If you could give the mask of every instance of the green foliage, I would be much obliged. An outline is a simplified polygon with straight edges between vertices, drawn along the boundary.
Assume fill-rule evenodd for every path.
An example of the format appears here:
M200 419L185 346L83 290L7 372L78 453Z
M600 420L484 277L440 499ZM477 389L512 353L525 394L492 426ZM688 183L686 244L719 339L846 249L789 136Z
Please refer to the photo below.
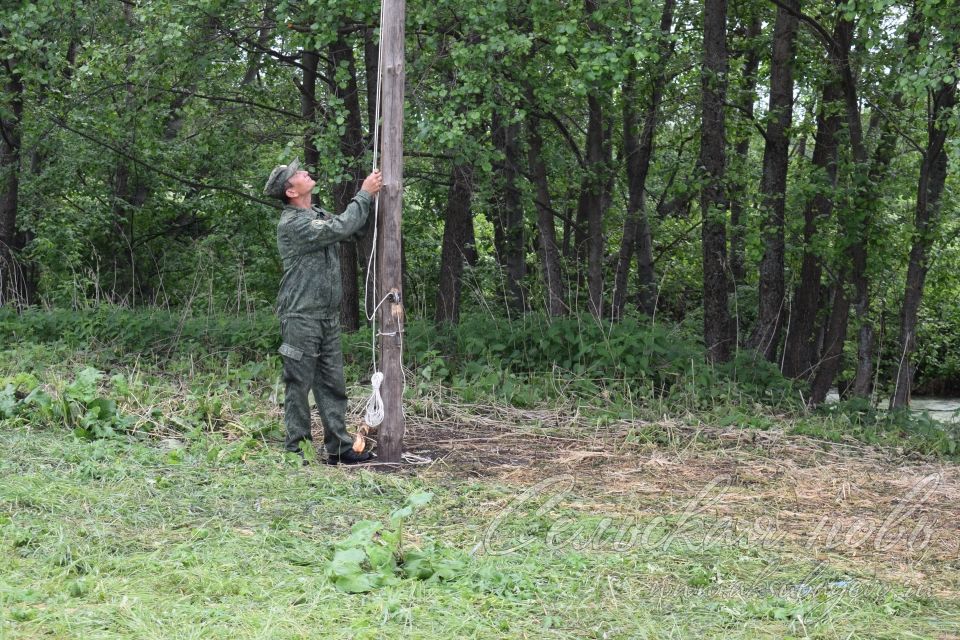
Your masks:
M799 421L790 431L794 433L808 435L832 441L840 441L848 438L868 443L895 447L909 453L953 457L960 455L960 424L938 422L927 414L901 410L889 412L879 410L870 400L863 398L852 398L834 403L825 404L817 410L816 417Z
M118 431L123 431L131 423L131 419L120 415L115 401L100 394L98 389L103 373L95 369L88 367L80 371L73 382L68 385L61 393L61 413L64 423L68 428L72 428L75 435L86 438L111 437Z
M84 345L109 348L122 355L205 354L222 350L236 352L240 357L261 356L279 347L279 326L275 316L269 313L234 316L222 314L201 317L158 309L133 310L104 304L94 309L82 311L63 309L47 311L29 310L18 313L7 307L0 308L0 338L9 342L24 341L47 343L61 341L70 345Z
M387 524L369 520L360 520L352 526L350 536L336 543L334 547L334 554L327 570L328 579L340 589L348 593L365 593L381 587L399 584L401 577L420 580L452 580L460 576L467 566L461 555L433 542L419 549L403 549L403 526L406 519L432 500L433 493L420 491L410 495L405 505L391 513Z
M920 310L917 340L918 349L914 360L916 367L915 380L917 393L928 395L960 395L960 305L955 304L960 297L960 247L956 242L950 243L944 241L940 246L935 248L932 258L933 267L928 277L925 296ZM891 363L898 362L898 354L894 352L887 355ZM957 231L955 226L950 233L956 237Z
M721 427L770 429L789 416L788 429L831 440L854 438L938 455L957 456L957 429L920 416L887 415L866 402L831 403L810 417L801 403L807 392L779 374L776 366L744 350L729 363L715 366L703 362L701 346L686 325L673 326L631 317L617 324L598 323L589 316L551 319L531 314L513 319L469 313L459 326L439 328L430 322L412 321L405 326L406 400L413 408L442 390L455 402L546 408L566 407L598 427L624 420L675 418ZM0 357L8 377L0 377L0 420L14 424L71 428L84 438L106 437L130 430L198 442L218 433L229 438L207 450L212 461L230 463L261 455L264 440L278 440L283 432L275 410L283 401L275 321L271 316L186 318L164 312L100 309L92 312L0 313L0 337L18 345ZM348 381L362 386L370 373L370 334L368 329L343 336ZM671 443L672 435L639 424L630 428L629 442ZM22 362L31 362L42 375L21 371Z
M17 419L37 426L58 424L72 430L75 436L89 439L111 437L128 429L133 421L133 417L121 415L115 400L101 393L100 384L104 373L91 367L87 367L77 372L76 377L57 392L50 393L42 387L37 379L30 374L20 373L8 379L0 379L0 419Z
M604 393L622 398L671 398L679 403L711 404L720 397L746 397L772 405L797 406L800 397L795 384L783 378L775 366L746 352L740 353L734 361L715 368L704 362L699 341L685 337L681 328L662 323L654 324L640 317L629 317L617 323L599 322L587 315L550 319L531 313L513 321L477 313L462 317L459 326L437 330L427 323L408 324L406 348L417 375L417 384L447 383L469 402L491 397L518 406L535 406L558 398L591 397Z

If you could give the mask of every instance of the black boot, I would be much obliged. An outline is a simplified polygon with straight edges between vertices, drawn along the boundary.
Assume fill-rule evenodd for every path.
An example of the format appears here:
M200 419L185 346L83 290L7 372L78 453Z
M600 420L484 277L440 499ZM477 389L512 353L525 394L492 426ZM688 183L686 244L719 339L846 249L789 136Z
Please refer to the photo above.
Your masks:
M326 464L333 465L341 464L346 465L352 465L373 462L376 458L369 452L356 453L352 449L337 455L329 455Z

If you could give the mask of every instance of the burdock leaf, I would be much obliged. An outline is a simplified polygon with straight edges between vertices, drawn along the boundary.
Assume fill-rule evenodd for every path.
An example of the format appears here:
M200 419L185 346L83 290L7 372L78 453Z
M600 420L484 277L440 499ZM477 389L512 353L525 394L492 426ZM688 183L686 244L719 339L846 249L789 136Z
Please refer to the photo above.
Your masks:
M366 558L365 552L359 548L339 549L335 554L330 566L331 573L339 578L361 573L360 565Z

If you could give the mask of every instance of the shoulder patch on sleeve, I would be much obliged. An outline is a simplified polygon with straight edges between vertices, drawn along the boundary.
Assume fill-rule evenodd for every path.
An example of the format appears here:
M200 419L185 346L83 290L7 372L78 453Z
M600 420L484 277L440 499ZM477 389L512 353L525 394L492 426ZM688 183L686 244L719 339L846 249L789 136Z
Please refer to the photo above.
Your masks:
M318 230L322 228L329 221L321 219L316 219L310 222L311 228Z

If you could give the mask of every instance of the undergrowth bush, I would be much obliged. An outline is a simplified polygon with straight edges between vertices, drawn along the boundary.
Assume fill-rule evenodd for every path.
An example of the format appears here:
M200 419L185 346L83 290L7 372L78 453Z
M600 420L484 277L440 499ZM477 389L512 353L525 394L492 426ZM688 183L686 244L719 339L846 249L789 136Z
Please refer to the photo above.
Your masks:
M0 379L0 419L18 419L36 426L42 426L47 423L59 424L73 431L78 437L89 438L109 437L126 430L133 422L132 417L123 415L118 409L116 400L101 393L99 382L103 376L102 372L88 367L78 372L75 379L64 385L58 393L52 394L42 387L39 380L32 373L20 373L9 379Z
M915 414L886 414L863 400L829 405L809 416L802 405L803 388L781 376L777 367L750 351L739 351L731 362L713 366L704 360L702 344L690 338L688 328L629 317L619 323L599 322L587 315L550 319L536 313L512 319L473 313L456 326L437 327L431 322L416 319L405 326L404 343L408 399L431 394L441 385L467 403L506 403L518 407L565 406L591 417L598 426L614 420L684 415L711 425L768 429L784 414L798 420L792 430L830 440L853 436L863 441L905 445L912 450L949 455L960 454L956 429ZM138 310L106 307L85 311L0 310L0 340L8 349L0 374L0 419L66 426L83 437L105 437L135 428L138 432L199 434L230 433L252 441L281 432L275 413L280 392L279 328L275 316L266 312L242 316L197 317L150 309ZM369 327L343 336L347 380L364 384L372 372L371 333ZM121 408L129 403L154 407L133 425ZM170 377L188 380L188 386L170 398ZM57 368L56 380L40 380L44 367ZM126 373L146 367L148 380Z
M563 395L592 397L598 395L649 399L656 397L701 408L720 402L736 402L744 398L797 409L800 396L795 382L785 379L775 366L750 352L740 352L732 362L714 366L704 361L702 344L682 337L682 333L670 325L654 324L643 318L629 317L618 323L600 322L587 315L551 319L535 313L510 320L486 315L474 315L463 318L459 325L438 330L425 323L412 325L407 331L407 353L420 377L428 381L440 379L475 401L488 394L520 406L531 405Z
M0 339L5 344L19 342L51 343L60 341L73 346L92 346L111 349L122 354L180 355L225 350L237 351L244 357L258 357L279 347L279 324L275 316L266 312L240 316L216 315L200 317L178 314L159 309L132 309L110 306L102 306L91 310L28 310L18 314L8 308L0 308Z
M657 396L689 403L692 407L744 397L775 404L794 403L800 398L793 382L782 378L774 365L743 351L732 362L715 367L704 361L702 346L674 327L631 316L618 323L600 322L588 315L550 319L540 314L528 314L513 320L475 313L464 317L459 325L438 328L430 321L414 320L405 327L405 360L416 373L418 383L430 384L443 383L464 394L468 402L491 398L521 406L532 406L564 396L589 398L612 388L619 397ZM20 314L0 309L0 337L5 342L57 343L112 351L118 360L144 356L166 357L201 356L219 352L221 362L231 354L242 361L273 357L280 343L278 321L268 312L237 316L198 317L151 309L137 310L105 306L90 310L30 310ZM345 361L352 376L362 378L371 372L371 334L368 326L355 333L344 334Z
M794 433L808 435L834 441L852 438L863 442L898 447L908 452L914 452L926 455L931 454L953 457L960 455L960 425L940 423L924 413L917 413L904 409L893 411L882 411L868 399L855 397L820 406L811 418L801 420L790 430Z

